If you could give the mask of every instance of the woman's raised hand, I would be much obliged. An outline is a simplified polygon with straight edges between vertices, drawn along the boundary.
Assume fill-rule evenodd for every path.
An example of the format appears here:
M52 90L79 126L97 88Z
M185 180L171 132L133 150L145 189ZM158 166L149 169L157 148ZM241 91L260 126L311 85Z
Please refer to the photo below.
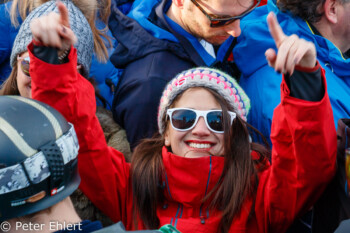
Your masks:
M61 2L57 0L57 6L59 10L59 14L52 12L47 15L40 17L36 19L32 20L30 26L34 40L41 42L45 46L50 47L54 47L62 51L68 50L77 40L77 38L74 33L70 28L69 18L68 11L65 5Z
M278 50L276 55L275 50L271 48L265 51L265 56L268 61L270 66L274 68L277 71L285 74L289 73L291 76L294 71L296 65L307 68L313 68L316 64L316 50L314 44L298 37L298 36L294 34L290 36L285 35L277 20L276 16L272 12L267 16L267 20L270 32L275 42L276 46Z

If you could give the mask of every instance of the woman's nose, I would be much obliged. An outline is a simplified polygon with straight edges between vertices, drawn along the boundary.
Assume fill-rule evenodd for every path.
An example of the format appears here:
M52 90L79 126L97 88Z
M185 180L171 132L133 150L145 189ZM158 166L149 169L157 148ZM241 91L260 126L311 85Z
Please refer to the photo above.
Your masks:
M200 117L198 120L197 124L195 126L192 130L192 134L194 135L201 136L206 136L210 134L210 131L207 126L203 117Z

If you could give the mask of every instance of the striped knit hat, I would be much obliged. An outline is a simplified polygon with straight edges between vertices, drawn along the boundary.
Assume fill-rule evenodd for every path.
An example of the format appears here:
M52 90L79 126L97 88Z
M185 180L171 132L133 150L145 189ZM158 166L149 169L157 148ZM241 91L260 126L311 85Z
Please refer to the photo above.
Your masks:
M169 82L162 94L158 111L158 121L159 133L163 134L165 130L165 125L163 121L166 111L178 95L190 88L195 87L204 87L209 88L216 92L226 100L227 102L243 120L247 121L247 117L250 107L250 100L243 90L233 78L229 75L216 69L204 67L199 67L184 71L179 74Z

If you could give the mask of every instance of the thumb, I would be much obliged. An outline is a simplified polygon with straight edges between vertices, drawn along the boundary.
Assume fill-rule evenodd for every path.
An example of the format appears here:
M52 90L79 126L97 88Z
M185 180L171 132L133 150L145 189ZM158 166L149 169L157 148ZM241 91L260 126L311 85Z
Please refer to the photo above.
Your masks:
M62 2L58 0L56 3L59 11L60 19L60 24L66 27L70 28L69 17L68 9L67 8Z
M276 53L274 49L270 48L271 49L267 49L265 53L265 55L269 65L270 66L274 68L275 66L275 62L277 57Z

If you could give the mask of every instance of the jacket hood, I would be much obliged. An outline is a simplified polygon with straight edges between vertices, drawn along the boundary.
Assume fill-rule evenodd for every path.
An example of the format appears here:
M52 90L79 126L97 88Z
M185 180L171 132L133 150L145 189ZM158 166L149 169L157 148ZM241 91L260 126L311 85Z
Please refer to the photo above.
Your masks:
M109 26L113 36L117 39L118 44L111 58L112 63L119 68L123 68L130 62L143 57L151 53L164 50L168 50L180 57L184 59L189 59L187 54L182 47L178 43L178 39L169 32L150 21L150 15L153 9L158 3L158 1L148 0L136 0L134 3L132 8L127 17L115 7L112 9L112 13L109 19Z
M258 8L241 20L241 27L242 33L237 40L237 44L234 49L233 52L235 60L243 75L247 76L251 75L261 67L267 65L265 54L266 49L271 48L276 49L274 41L270 35L266 19L269 12L274 12L285 34L289 35L296 34L300 37L312 42L315 44L317 52L317 58L332 67L332 71L339 77L345 77L350 75L350 71L349 67L350 63L350 59L345 59L339 49L331 42L327 39L321 36L315 35L307 22L298 17L294 17L289 13L281 12L273 2L274 1L268 1L267 5ZM255 61L251 61L253 57Z
M223 171L225 157L209 156L197 158L187 158L179 156L167 151L166 147L163 147L163 162L165 169L165 175L164 180L166 189L165 194L168 200L172 200L176 202L181 203L185 206L199 207L202 203L203 198L212 190L217 183Z

